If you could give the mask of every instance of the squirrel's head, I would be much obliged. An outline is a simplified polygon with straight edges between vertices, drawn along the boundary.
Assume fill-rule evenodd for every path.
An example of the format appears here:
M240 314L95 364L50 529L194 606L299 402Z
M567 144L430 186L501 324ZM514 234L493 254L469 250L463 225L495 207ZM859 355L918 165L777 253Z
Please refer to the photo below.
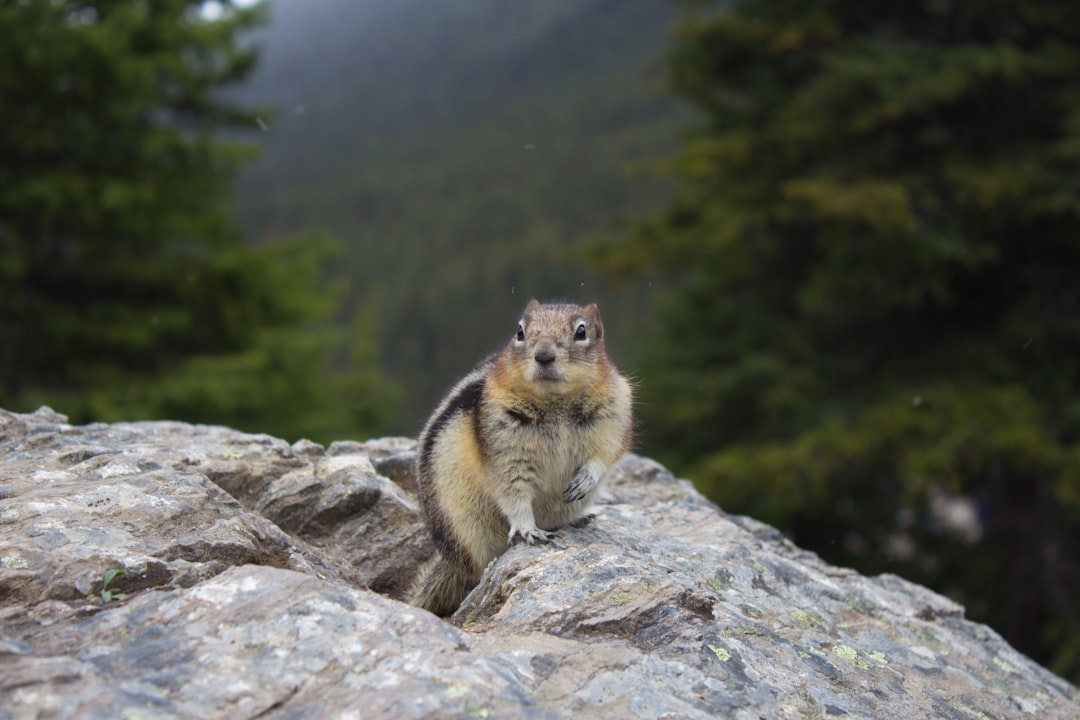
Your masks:
M597 381L606 370L607 360L604 348L604 330L597 304L583 307L570 304L542 304L533 299L525 308L510 346L514 356L516 369L522 373L523 379L540 392L568 392L588 386Z

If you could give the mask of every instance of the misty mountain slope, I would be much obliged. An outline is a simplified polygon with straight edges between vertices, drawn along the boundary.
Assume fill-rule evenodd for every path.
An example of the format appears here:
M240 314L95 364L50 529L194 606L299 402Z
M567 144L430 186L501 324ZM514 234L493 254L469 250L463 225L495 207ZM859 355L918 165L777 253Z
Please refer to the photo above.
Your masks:
M322 227L341 237L347 248L340 268L349 277L355 299L378 304L383 366L408 387L407 430L445 387L481 353L503 339L502 327L530 294L604 300L607 322L629 326L636 309L632 297L615 299L573 253L574 247L619 214L636 213L659 202L664 190L659 183L629 179L626 167L664 154L673 144L685 112L664 92L660 58L675 9L662 0L548 0L524 4L489 0L362 2L351 0L278 0L273 24L256 38L263 48L262 65L239 95L246 102L277 105L279 113L267 122L264 156L242 174L236 207L248 233L257 239Z

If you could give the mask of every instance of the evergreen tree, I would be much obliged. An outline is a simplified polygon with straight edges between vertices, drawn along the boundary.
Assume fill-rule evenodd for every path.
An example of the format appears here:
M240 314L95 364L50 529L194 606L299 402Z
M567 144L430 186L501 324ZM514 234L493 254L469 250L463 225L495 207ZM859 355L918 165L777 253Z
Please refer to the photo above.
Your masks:
M231 106L220 91L252 70L256 54L238 38L263 17L260 7L242 9L225 2L221 17L208 19L199 0L119 0L67 1L25 0L0 4L0 298L0 406L23 410L47 402L77 421L160 417L219 422L290 436L311 433L310 428L356 431L323 377L335 341L327 324L337 305L338 290L323 279L334 244L323 237L305 237L260 247L245 244L225 213L234 170L252 151L225 134L259 126L256 112Z
M828 558L869 572L894 571L954 595L967 605L969 616L995 625L1018 647L1075 681L1080 680L1080 561L1072 549L1080 545L1080 147L1080 4L1067 0L934 0L885 4L850 1L742 0L733 4L694 2L676 32L669 63L674 88L700 110L703 121L668 168L681 181L677 199L609 250L610 265L667 272L666 292L658 293L641 381L646 448L676 464L725 508L773 522Z

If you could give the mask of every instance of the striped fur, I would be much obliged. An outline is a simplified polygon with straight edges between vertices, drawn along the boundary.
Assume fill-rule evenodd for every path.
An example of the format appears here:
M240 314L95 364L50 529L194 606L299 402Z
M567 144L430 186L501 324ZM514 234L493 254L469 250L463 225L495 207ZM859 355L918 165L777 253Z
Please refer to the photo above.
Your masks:
M422 568L409 596L412 603L441 615L451 614L479 580L486 565L505 550L509 542L545 543L555 529L585 520L600 479L631 446L632 394L629 384L610 363L604 348L603 326L596 306L542 305L534 301L526 307L518 331L504 350L485 359L453 387L431 416L421 435L417 466L418 494L439 553Z

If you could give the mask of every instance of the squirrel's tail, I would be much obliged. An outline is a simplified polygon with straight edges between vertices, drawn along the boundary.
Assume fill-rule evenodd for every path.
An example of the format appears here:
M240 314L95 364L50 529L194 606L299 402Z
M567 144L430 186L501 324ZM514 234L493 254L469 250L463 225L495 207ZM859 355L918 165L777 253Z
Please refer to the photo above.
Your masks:
M407 600L411 605L425 609L439 616L447 616L453 613L479 581L479 574L470 567L440 553L422 566L407 596Z

